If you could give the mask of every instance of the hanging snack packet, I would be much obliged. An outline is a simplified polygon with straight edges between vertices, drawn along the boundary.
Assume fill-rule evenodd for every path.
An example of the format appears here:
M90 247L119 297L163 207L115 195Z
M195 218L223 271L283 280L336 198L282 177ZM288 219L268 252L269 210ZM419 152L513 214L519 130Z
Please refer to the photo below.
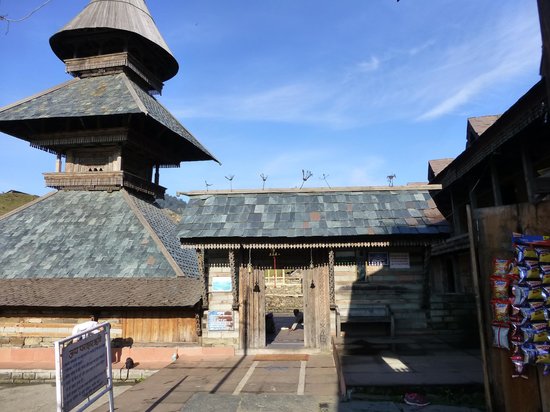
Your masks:
M521 377L522 378L527 379L527 377L524 373L525 368L524 357L519 347L514 348L514 352L510 358L514 366L514 371L512 374L512 378L517 378Z
M509 291L511 280L508 276L503 277L494 275L490 277L491 293L493 299L509 299Z
M519 273L519 281L520 283L526 281L541 281L541 273L538 264L534 266L520 266L518 267Z
M521 349L524 355L524 363L527 364L535 364L537 356L537 351L535 345L531 343L526 343L521 346Z
M503 325L508 326L510 321L509 317L510 305L510 300L493 300L491 301L493 312L493 325Z
M510 349L509 340L508 341L509 327L507 326L500 326L492 325L493 333L493 346L497 348Z
M506 275L509 271L512 261L508 259L493 258L493 276L498 276L502 277Z
M545 290L541 286L537 286L530 289L528 293L527 300L530 302L546 301L546 300L548 296Z
M531 322L538 323L544 322L548 320L547 317L547 313L546 308L543 307L538 309L534 309L531 313L529 319Z
M512 287L512 291L513 297L512 304L515 306L519 306L523 304L527 299L530 289L528 285L521 284L523 285L517 284L519 285L513 285Z
M550 265L545 265L540 267L541 277L543 286L544 285L550 285Z
M541 266L545 264L546 264L550 265L550 249L544 248L535 248L538 258L539 263Z
M524 343L525 343L524 334L520 327L516 326L512 326L512 332L510 336L510 341L516 348L516 349Z

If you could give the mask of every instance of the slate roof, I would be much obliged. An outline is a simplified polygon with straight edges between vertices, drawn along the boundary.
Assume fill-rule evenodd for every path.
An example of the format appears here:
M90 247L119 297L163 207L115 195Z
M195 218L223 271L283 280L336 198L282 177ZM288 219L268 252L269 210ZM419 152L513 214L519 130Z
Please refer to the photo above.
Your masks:
M0 279L45 278L167 278L179 276L198 279L198 264L194 254L180 248L173 225L160 209L122 190L110 193L106 192L64 191L55 192L0 218Z
M230 238L272 238L347 237L377 235L436 235L448 233L449 229L447 223L436 207L426 185L422 189L407 186L399 188L353 189L343 189L304 191L296 190L247 192L203 192L189 193L190 198L179 226L179 235L183 243L199 239Z
M102 279L56 278L52 279L0 279L0 305L15 307L62 307L66 306L77 307L181 307L193 306L200 298L202 286L202 281L182 278L144 278Z
M29 121L40 119L76 118L98 116L110 116L126 114L139 114L162 125L191 145L187 150L196 152L198 160L216 160L212 154L180 123L154 98L132 81L123 73L85 78L77 78L8 106L0 108L0 130L21 138L27 137L18 133L11 122Z

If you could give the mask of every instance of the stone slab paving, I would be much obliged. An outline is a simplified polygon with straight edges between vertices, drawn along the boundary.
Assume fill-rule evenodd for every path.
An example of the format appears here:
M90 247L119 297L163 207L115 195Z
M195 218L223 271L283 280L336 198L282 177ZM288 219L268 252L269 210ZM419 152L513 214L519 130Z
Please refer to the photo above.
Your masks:
M244 356L225 359L194 359L182 358L135 386L116 398L115 403L117 411L177 411L190 402L200 402L202 409L187 409L191 410L216 410L232 411L232 405L237 405L239 411L252 410L272 410L257 408L264 404L272 406L263 398L268 395L280 395L281 401L272 400L278 405L287 402L292 411L300 410L305 412L311 410L319 411L319 401L337 402L338 386L336 370L331 354L289 356L279 355ZM109 407L105 404L95 410L99 412L107 411ZM307 405L302 409L295 407L302 404ZM310 404L314 398L315 410ZM298 403L288 402L296 398ZM205 405L212 402L211 409ZM288 410L278 408L273 411Z

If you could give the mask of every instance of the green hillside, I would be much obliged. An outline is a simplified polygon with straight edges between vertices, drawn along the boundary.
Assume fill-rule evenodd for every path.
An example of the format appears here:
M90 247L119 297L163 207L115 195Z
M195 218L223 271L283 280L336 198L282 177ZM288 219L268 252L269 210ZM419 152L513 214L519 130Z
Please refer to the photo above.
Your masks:
M5 193L0 193L0 216L1 216L39 197L37 196L28 194L15 191L9 191Z

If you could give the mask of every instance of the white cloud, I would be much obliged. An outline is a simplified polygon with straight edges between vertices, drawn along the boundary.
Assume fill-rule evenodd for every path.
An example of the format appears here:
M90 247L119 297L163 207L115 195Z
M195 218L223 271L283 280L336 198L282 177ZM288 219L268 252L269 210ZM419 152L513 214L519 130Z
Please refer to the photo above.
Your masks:
M375 56L371 56L370 60L366 61L363 61L357 64L357 69L361 72L365 73L366 72L370 72L375 71L379 68L380 64L380 60L376 57Z
M298 124L317 125L334 129L349 129L372 123L403 119L422 121L431 120L459 110L500 85L508 84L530 72L536 73L540 54L540 38L535 7L527 8L517 7L520 11L513 15L493 16L485 31L460 32L460 36L451 40L442 33L441 37L419 40L417 45L404 45L402 49L387 50L381 55L371 55L368 59L351 62L344 60L334 67L327 66L326 70L292 74L292 79L273 78L271 83L240 91L200 96L187 105L176 102L168 106L177 108L174 113L183 118L190 117L228 119L235 121L266 121Z

